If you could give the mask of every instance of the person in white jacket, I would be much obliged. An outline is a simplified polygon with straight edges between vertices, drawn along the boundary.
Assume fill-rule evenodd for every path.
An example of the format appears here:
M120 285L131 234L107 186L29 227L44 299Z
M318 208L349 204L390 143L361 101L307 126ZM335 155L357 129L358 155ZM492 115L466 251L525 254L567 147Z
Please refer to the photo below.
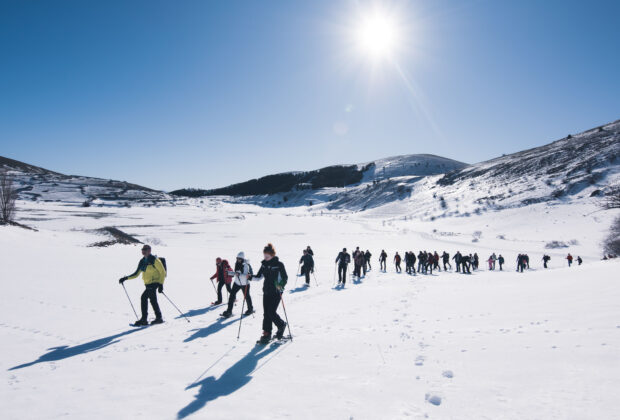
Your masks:
M229 274L234 276L233 285L229 298L228 307L226 311L221 314L221 316L227 318L232 316L232 311L236 298L237 293L241 290L247 304L247 311L243 314L246 316L254 313L252 301L250 294L250 282L252 275L252 270L248 260L245 259L244 251L238 253L233 273Z

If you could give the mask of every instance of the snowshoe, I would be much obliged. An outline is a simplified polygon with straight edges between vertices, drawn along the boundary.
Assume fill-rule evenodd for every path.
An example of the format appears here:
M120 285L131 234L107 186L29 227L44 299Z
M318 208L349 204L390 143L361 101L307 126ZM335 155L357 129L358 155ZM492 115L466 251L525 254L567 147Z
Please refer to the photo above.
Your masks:
M165 323L164 322L162 318L157 318L152 321L151 321L150 325L153 325Z
M276 339L280 340L281 339L282 339L287 325L285 321L282 326L277 329L276 335Z
M223 312L220 316L223 318L230 318L232 316L232 312L227 311Z
M271 340L271 335L269 334L264 333L261 337L257 342L257 344L264 345L268 344Z
M222 302L220 301L216 301L211 303L212 306L216 306L222 304Z
M148 326L149 324L147 320L139 319L141 320L137 320L134 324L130 324L135 327Z

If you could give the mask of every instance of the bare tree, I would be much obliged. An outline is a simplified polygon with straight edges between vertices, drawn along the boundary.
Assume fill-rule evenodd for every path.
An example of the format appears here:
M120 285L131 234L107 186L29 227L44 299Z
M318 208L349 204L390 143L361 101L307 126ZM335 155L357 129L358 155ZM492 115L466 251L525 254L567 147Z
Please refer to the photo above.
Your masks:
M606 195L605 199L602 204L603 209L616 209L620 208L620 185L616 185L610 189L610 190Z
M13 222L15 212L17 195L13 182L13 176L9 174L7 170L2 170L0 173L0 224L8 224Z

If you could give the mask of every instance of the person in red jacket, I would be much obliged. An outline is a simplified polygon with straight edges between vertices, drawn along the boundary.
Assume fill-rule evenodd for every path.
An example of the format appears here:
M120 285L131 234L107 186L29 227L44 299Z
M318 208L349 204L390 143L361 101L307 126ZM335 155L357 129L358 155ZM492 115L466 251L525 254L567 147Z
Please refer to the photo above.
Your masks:
M396 272L398 273L402 272L401 265L401 256L400 256L397 251L394 258L395 268L396 266Z
M571 256L570 252L566 258L568 262L568 263L569 268L572 264L573 260L572 254Z
M210 279L212 280L217 278L217 301L213 302L212 301L212 305L220 305L223 301L222 292L222 288L225 286L229 294L231 290L228 272L232 271L229 264L228 264L227 260L222 260L219 256L216 260L216 272Z

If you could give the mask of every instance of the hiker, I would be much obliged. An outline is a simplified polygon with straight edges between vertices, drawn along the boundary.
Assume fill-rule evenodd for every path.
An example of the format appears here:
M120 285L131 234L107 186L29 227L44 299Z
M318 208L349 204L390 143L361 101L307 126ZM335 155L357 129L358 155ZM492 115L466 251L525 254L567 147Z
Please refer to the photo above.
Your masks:
M436 250L433 255L433 260L434 268L438 271L440 272L441 271L439 263L439 256Z
M406 251L404 257L406 269L406 273L409 274L410 274L410 269L411 263L410 252L408 251Z
M263 250L264 259L261 263L261 267L257 274L253 277L259 279L264 277L263 288L263 305L264 309L263 326L262 325L263 332L258 342L261 344L267 344L271 339L273 325L277 327L276 339L282 339L287 324L280 317L277 313L277 309L281 300L283 291L288 279L284 264L277 258L275 249L271 243L268 243Z
M150 302L156 317L150 324L159 324L163 323L162 315L158 304L156 292L163 293L163 284L166 277L166 270L161 260L151 253L151 247L145 244L142 248L143 258L139 261L138 266L135 272L129 276L122 277L118 283L123 284L126 280L135 279L141 273L145 285L145 289L141 296L141 318L132 325L137 326L143 326L148 325L147 317L148 315L148 300Z
M494 251L491 256L492 262L492 268L490 269L494 270L496 269L496 265L497 257Z
M479 257L477 253L474 253L473 258L473 264L474 270L477 270L479 267ZM495 268L494 264L493 266L493 270ZM471 258L471 253L470 256Z
M354 275L356 275L359 280L362 276L362 270L364 270L364 277L365 275L365 263L364 265L365 258L365 254L361 251L359 251L355 254L354 259Z
M456 266L456 271L459 272L460 272L460 268L462 261L462 256L459 250L452 258L455 262Z
M582 260L580 256L578 256L577 259L578 265L582 265L583 260Z
M462 274L471 274L470 268L471 260L471 255L472 254L468 255L461 256L461 264Z
M227 274L234 276L233 285L229 297L227 310L220 315L223 317L228 319L232 315L232 311L236 298L237 292L242 291L244 298L247 303L247 311L242 315L246 316L250 315L254 312L252 300L250 293L250 281L252 277L252 269L249 263L245 258L244 252L239 252L236 259L234 271Z
M346 282L347 267L351 260L350 256L347 252L347 248L343 248L343 250L338 255L336 259L336 264L338 264L338 272L339 280L338 284L344 285Z
M386 264L387 256L388 256L384 249L383 251L382 249L379 260L380 262L380 270L386 271Z
M395 268L396 266L396 272L398 273L402 272L401 265L400 267L401 261L401 256L400 256L397 251L394 258Z
M311 254L305 249L301 258L299 262L301 265L301 275L305 275L305 282L306 286L310 286L310 275L313 270L314 266L314 260Z
M222 288L225 286L230 295L231 289L231 285L230 287L231 280L228 274L231 270L230 266L227 260L222 260L219 256L216 259L216 273L210 277L210 281L217 278L218 287L217 285L217 301L213 302L212 301L212 305L219 305L223 302L222 293Z
M504 257L500 254L498 258L499 268L500 271L503 271L503 265L505 262L505 261Z
M542 259L543 261L544 268L547 269L548 267L548 263L551 258L550 256L545 254Z
M493 270L493 260L492 256L490 256L487 261L488 262L489 270Z
M571 267L573 260L573 258L571 254L569 253L567 257L566 258L567 262L568 260L568 266Z
M420 251L418 255L418 265L417 272L419 273L423 272L426 273L426 253L422 251Z
M306 250L309 255L313 257L314 255L313 251L310 246L309 244L306 249Z
M451 267L449 268L452 269L451 265L449 261L450 259L450 255L444 251L441 257L443 262L444 271L447 271L446 265Z
M372 255L369 250L366 250L365 255L364 253L365 263L365 272L371 270L371 259Z

